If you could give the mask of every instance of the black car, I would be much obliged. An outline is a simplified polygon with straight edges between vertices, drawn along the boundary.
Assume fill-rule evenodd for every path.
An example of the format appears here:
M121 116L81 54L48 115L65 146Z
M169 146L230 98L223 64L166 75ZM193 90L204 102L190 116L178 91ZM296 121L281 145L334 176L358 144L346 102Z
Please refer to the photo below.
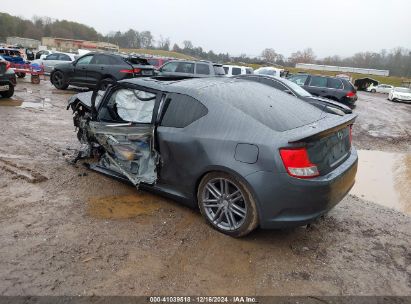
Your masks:
M354 106L357 99L357 91L354 86L351 82L343 78L324 76L304 74L294 74L287 79L303 87L307 91L313 95L323 97L337 101L348 105L352 107Z
M265 228L275 228L304 225L319 217L343 199L354 183L357 167L357 152L351 144L351 129L356 117L353 113L341 116L326 113L297 98L257 82L225 77L210 77L168 81L163 81L153 78L138 78L123 80L108 88L103 96L90 92L77 94L70 98L68 108L72 108L78 138L84 145L78 157L91 158L89 168L128 182L139 188L157 192L179 200L193 207L198 207L209 225L226 234L237 237L245 235L258 226Z
M10 68L10 64L9 62L5 60L0 56L0 96L4 98L9 98L13 96L14 92L14 88L17 82L16 81L16 76L14 71Z
M100 53L95 53L91 52L83 56L72 62L60 64L56 65L50 76L51 83L58 89L66 89L69 85L73 85L81 87L86 87L92 89L98 87L104 90L108 86L120 80L130 78L154 75L154 67L150 65L146 59L138 57L127 56L122 54Z
M234 77L236 78L247 79L265 84L294 96L307 102L317 107L326 112L334 114L343 115L352 113L352 110L347 106L336 101L321 97L314 96L308 92L304 89L293 82L283 78L266 75L261 75L254 74L250 75L239 75Z
M156 75L164 77L175 78L185 78L206 77L223 76L226 74L223 65L207 61L201 61L179 60L173 60L167 62L156 71Z

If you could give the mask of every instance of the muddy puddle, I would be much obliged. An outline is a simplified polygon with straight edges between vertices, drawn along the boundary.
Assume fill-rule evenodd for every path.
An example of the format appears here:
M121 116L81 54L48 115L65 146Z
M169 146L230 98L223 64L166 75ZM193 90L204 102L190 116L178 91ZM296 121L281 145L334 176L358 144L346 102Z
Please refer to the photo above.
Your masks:
M19 99L10 98L6 98L4 99L0 99L0 106L16 107L25 108L44 108L52 106L50 105L52 104L48 103L50 100L49 98L24 101Z
M88 214L96 218L113 219L127 219L136 217L142 215L149 215L160 209L162 206L161 200L156 196L146 193L140 192L132 195L114 196L100 197L90 198L88 201Z
M399 153L393 153L378 151L359 150L359 165L355 184L350 193L366 200L374 202L379 204L411 215L411 154Z

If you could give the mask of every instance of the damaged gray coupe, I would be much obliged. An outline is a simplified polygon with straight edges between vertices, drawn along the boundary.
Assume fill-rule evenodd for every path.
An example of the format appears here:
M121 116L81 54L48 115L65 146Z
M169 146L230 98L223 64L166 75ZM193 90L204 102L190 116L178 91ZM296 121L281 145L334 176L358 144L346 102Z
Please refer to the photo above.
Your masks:
M307 224L325 213L342 200L354 184L357 167L357 154L351 143L351 129L356 117L353 113L342 116L327 113L288 94L259 83L240 79L219 78L172 80L163 80L152 78L135 78L121 81L110 87L102 94L95 92L80 93L70 98L68 107L73 110L74 124L78 131L78 138L84 147L79 154L79 158L90 158L90 168L97 171L131 183L141 189L157 192L198 208L211 226L226 234L237 237L246 235L258 226L262 228L281 228Z

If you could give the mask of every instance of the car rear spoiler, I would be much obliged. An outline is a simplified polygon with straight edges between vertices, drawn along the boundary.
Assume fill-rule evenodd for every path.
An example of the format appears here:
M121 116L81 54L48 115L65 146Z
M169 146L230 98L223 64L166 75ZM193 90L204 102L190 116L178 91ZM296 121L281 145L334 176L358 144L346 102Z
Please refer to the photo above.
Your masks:
M354 123L358 115L356 114L347 114L331 121L330 119L326 119L315 122L309 125L303 126L298 129L304 129L298 132L298 136L297 134L288 141L290 143L294 143L307 142L315 140L324 137L348 126Z

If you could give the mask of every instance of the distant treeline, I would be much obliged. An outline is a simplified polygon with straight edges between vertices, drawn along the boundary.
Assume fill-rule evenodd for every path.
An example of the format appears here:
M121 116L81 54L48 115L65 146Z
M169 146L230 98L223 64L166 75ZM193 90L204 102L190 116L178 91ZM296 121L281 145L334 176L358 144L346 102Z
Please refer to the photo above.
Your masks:
M160 37L154 38L150 31L139 31L132 29L124 32L114 31L106 35L99 34L94 28L80 23L63 20L57 20L46 17L34 17L30 20L24 19L4 13L0 13L0 41L5 41L7 36L14 36L38 39L42 37L55 37L108 42L116 44L121 48L138 48L170 50L203 59L219 62L240 62L246 64L275 64L283 66L293 66L297 63L313 63L331 65L390 70L390 75L411 77L411 50L399 47L389 50L382 50L378 52L365 52L357 53L351 57L343 58L337 55L321 59L317 59L312 49L308 48L294 53L287 58L277 52L272 48L268 48L262 51L261 56L251 57L244 54L237 56L232 56L227 53L215 53L211 50L205 51L201 46L194 46L190 40L183 41L180 45L176 43L172 44L169 38Z

